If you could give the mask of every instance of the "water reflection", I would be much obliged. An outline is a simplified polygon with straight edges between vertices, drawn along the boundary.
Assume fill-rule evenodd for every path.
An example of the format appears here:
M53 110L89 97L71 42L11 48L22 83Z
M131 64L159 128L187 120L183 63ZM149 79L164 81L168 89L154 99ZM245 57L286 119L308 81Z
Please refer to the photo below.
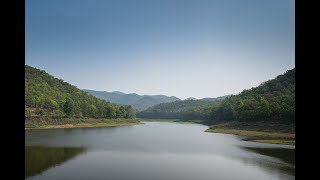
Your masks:
M281 161L282 162L276 163L278 162L273 160L265 161L261 162L261 158L259 159L254 159L255 162L261 166L268 167L266 168L270 168L273 170L277 169L281 171L284 171L289 174L294 175L295 175L295 149L279 148L271 148L251 147L240 147L241 149L259 154L268 157L272 157L277 159Z
M25 178L39 174L52 167L56 166L65 162L73 158L82 153L87 149L83 148L79 148L59 147L52 147L32 146L26 146L25 149Z
M173 179L189 180L200 179L243 179L248 180L253 179L294 179L294 146L284 145L267 144L244 141L238 136L204 132L207 126L196 124L181 124L157 122L147 122L143 125L120 127L90 128L62 129L32 130L26 131L26 155L27 148L36 147L33 156L40 156L40 158L29 156L29 163L26 162L26 168L29 168L27 175L31 176L39 172L43 174L30 178L35 180L50 179L107 179L114 179L123 180L127 179L134 180L152 179L156 180ZM73 149L73 153L61 153L61 162L54 163L59 159L57 153L50 153L51 149ZM67 162L68 158L62 158L72 154L75 159ZM46 167L43 158L53 165ZM58 166L47 171L44 170L58 164ZM84 155L76 156L84 152ZM33 169L42 169L37 171Z

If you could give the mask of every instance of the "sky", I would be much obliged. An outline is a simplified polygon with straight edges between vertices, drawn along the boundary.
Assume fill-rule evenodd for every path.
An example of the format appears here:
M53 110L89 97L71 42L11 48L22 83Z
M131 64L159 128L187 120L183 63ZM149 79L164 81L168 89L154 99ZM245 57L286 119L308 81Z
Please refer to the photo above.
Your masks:
M220 96L239 93L243 90L252 88L295 67L295 0L142 0L26 0L25 49L25 63L45 71L50 74L82 89L89 89L103 91L121 91L127 93L132 93L152 95L161 94L178 97L184 99L190 97L200 98Z

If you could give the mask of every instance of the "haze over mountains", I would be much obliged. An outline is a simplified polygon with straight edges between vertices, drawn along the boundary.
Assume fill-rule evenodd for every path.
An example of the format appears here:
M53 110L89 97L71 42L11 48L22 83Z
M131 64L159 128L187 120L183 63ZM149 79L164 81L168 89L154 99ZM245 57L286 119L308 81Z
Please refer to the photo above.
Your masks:
M84 89L82 90L98 98L103 99L110 102L117 103L115 104L129 105L133 106L135 109L139 111L144 110L152 106L162 103L167 103L182 100L174 96L156 95L141 95L134 93L130 93L128 94L118 91L109 92L105 91L99 91Z
M175 96L157 95L141 95L134 93L125 93L118 91L109 92L105 91L98 91L86 89L82 90L96 97L113 103L125 105L130 105L134 107L137 111L142 111L148 109L148 108L159 104L175 102L176 101L185 101ZM214 101L218 99L216 98L204 98L200 100L209 101ZM197 99L192 97L185 99L188 100L199 100ZM222 99L227 96L223 96L221 97L217 97Z
M27 65L25 66L26 78L26 91L25 95L26 105L26 111L28 116L40 116L39 113L44 117L52 116L57 117L71 116L88 117L107 117L112 118L123 117L127 117L127 114L132 111L126 106L118 106L121 105L130 105L137 111L142 111L159 104L162 104L176 102L181 102L185 101L174 96L156 95L141 95L134 93L127 94L119 91L108 92L102 91L86 90L88 89L81 90L72 85L54 77L42 70ZM205 98L201 100L210 101L215 100L215 98ZM194 102L195 98L188 98L190 100ZM66 106L69 106L70 112L67 110Z
M117 91L111 92L88 90L81 90L74 86L59 79L55 78L44 71L25 65L26 85L25 95L26 107L26 117L72 117L105 118L133 118L135 114L132 108L138 111L138 117L151 118L195 119L227 121L233 120L240 121L254 121L258 120L265 121L279 121L292 124L295 120L295 68L284 73L271 80L266 81L257 87L246 90L237 95L230 95L214 98L210 98L196 99L190 98L183 100L173 96L157 95L139 95L134 93L128 94ZM132 105L130 106L120 106L122 105Z

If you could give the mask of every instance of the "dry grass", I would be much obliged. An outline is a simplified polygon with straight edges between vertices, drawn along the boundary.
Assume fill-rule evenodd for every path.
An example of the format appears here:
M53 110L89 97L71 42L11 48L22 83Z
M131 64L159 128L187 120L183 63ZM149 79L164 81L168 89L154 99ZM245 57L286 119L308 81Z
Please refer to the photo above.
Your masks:
M232 134L242 136L244 136L246 141L251 141L264 143L281 144L291 144L289 145L295 144L295 134L293 133L270 132L261 131L245 130L237 129L216 127L214 126L204 132L208 132L215 133Z
M143 124L140 121L131 119L125 120L127 119L119 119L115 120L111 119L64 119L62 120L55 120L57 121L51 120L41 120L33 121L27 120L25 124L25 129L40 129L61 128L73 128L92 127L99 127L120 126L126 126L130 125Z

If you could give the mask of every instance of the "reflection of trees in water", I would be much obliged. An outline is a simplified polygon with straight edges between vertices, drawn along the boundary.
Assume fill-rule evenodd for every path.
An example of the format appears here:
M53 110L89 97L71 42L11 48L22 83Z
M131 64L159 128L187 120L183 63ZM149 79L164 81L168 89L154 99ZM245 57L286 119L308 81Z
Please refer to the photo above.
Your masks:
M248 147L244 147L242 148L262 155L271 156L279 159L287 163L294 165L295 163L295 149L277 148L264 148Z
M26 146L25 149L25 178L39 174L48 169L52 167L60 164L66 161L71 159L76 156L84 152L86 148L79 148L57 147L53 147L31 146Z
M252 147L240 147L241 149L263 155L271 157L276 158L286 163L280 165L275 168L278 169L292 175L295 175L295 149L277 148L270 148ZM267 162L260 163L258 162L259 160L257 158L257 163L262 165L263 164L267 167L274 169L273 167L277 165L273 163L269 165L268 164Z

